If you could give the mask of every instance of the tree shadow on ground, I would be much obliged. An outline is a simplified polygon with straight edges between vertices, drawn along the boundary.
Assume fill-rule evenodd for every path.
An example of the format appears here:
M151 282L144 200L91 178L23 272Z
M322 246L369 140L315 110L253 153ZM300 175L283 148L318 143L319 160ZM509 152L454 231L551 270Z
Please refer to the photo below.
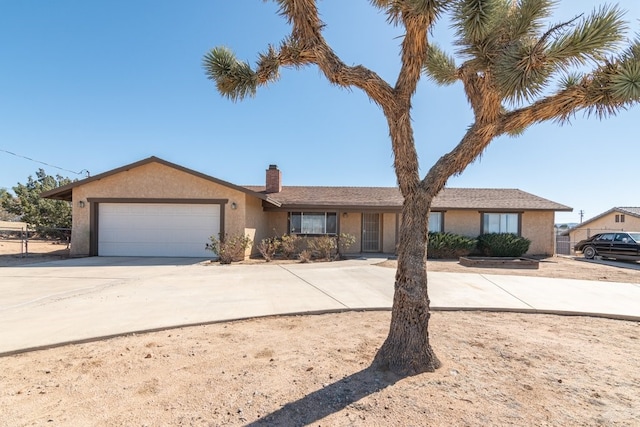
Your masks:
M383 372L368 366L368 368L353 374L311 393L296 401L288 403L280 409L246 425L250 427L269 426L277 425L298 426L307 425L339 411L367 396L376 393L404 378L388 372Z

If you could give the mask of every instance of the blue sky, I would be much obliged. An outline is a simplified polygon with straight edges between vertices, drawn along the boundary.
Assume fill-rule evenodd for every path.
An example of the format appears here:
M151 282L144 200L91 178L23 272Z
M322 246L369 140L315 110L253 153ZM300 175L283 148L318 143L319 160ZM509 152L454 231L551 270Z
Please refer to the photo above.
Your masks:
M349 91L329 85L315 67L282 71L282 80L258 91L257 97L236 103L221 97L202 72L202 57L211 47L223 45L233 49L240 59L253 62L269 43L277 44L289 31L285 21L276 14L276 4L257 0L223 1L107 0L1 0L0 13L0 187L10 188L42 167L50 174L81 178L73 173L88 170L94 175L153 155L236 184L261 184L268 164L277 164L283 172L284 185L325 185L392 186L396 183L387 126L381 111L358 90ZM640 206L637 188L638 176L640 106L603 121L578 115L570 125L543 124L530 128L522 137L496 139L483 155L460 176L449 179L448 187L518 188L575 208L573 213L558 213L556 222L578 222L581 209L587 219L615 206ZM364 0L326 0L319 2L328 40L346 64L364 64L392 83L396 79L401 30L386 24L384 15ZM419 86L412 114L423 176L434 161L456 145L472 118L460 85L438 88L424 79ZM604 2L566 0L557 5L554 21L572 18L581 11L588 12ZM618 1L630 24L629 38L640 31L640 3L635 0ZM435 29L433 39L443 46L450 45L450 31L444 22ZM11 155L7 151L66 169L60 170Z

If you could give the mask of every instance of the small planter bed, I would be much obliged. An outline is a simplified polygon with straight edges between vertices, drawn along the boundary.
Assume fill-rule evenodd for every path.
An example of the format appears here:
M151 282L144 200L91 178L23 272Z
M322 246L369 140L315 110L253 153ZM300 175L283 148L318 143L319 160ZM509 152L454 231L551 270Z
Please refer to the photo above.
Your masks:
M539 269L539 261L532 259L517 257L519 258L503 257L460 257L458 262L462 265L467 267L490 268L524 269Z

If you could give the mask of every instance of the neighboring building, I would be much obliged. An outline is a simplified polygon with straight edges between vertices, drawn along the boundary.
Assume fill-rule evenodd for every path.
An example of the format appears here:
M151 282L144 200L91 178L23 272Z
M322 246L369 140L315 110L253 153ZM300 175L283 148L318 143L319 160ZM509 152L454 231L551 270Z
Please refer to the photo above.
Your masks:
M307 235L346 233L356 236L356 242L350 250L354 253L365 252L395 253L403 197L396 187L316 187L282 186L282 172L273 164L266 170L266 186L238 186L151 156L146 159L43 193L41 197L71 201L73 208L71 256L172 256L205 257L212 255L204 249L211 235L244 233L254 241L251 254L257 254L255 244L266 237L288 233ZM433 201L430 222L431 231L445 231L475 237L484 232L513 232L532 240L529 254L554 254L554 215L555 211L572 211L568 207L516 189L477 189L445 188Z
M579 224L568 231L572 244L596 234L607 231L640 231L640 207L615 207L584 222Z

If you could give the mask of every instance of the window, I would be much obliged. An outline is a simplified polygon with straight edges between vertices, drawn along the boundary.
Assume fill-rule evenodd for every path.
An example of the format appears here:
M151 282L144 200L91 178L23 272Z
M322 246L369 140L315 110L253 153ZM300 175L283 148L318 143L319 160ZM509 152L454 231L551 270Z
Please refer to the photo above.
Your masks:
M603 234L596 240L605 241L613 241L615 235L612 233L606 233L608 234Z
M622 234L616 234L614 240L616 242L620 242L627 243L629 240L628 235L624 233L620 233Z
M431 212L429 216L429 232L442 232L443 230L443 216L444 216L443 212Z
M616 214L615 217L615 222L617 223L621 222L625 222L625 215L623 214Z
M483 233L508 233L519 234L519 214L515 213L483 213Z
M290 215L290 225L289 230L291 234L337 234L337 214L334 212L292 212Z

